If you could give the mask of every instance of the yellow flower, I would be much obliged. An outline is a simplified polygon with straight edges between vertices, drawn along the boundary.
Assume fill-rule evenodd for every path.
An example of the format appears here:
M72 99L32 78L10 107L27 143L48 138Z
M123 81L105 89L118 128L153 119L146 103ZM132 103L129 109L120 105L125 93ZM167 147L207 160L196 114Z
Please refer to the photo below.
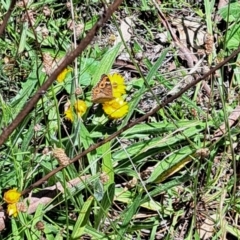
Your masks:
M81 100L77 100L74 105L74 107L77 113L78 117L80 117L84 115L87 109L87 106L85 102Z
M15 187L14 189L8 190L8 191L4 193L4 197L3 198L5 202L9 204L13 204L18 202L21 196L21 194L19 191L18 193Z
M119 74L117 73L115 73L111 75L108 75L109 78L112 86L113 96L113 97L117 98L122 96L122 95L126 93L126 86L124 82L124 78Z
M11 216L17 217L18 213L17 204L15 203L11 204L8 204L7 209L7 213L10 217Z
M74 114L71 108L69 107L64 113L66 121L67 120L73 122L74 118Z
M67 73L71 71L71 68L65 68L57 77L57 81L60 83L64 81L66 77Z
M125 116L128 111L129 107L127 102L124 101L122 97L117 97L119 98L115 98L115 99L108 102L103 103L103 109L105 113L110 117L108 118L116 119L123 118L121 117Z
M87 106L85 102L81 100L77 100L74 104L74 108L79 118L84 115L87 109ZM66 111L65 109L64 115L65 113L65 118L70 121L73 122L74 120L74 114L70 106L70 104L67 109Z

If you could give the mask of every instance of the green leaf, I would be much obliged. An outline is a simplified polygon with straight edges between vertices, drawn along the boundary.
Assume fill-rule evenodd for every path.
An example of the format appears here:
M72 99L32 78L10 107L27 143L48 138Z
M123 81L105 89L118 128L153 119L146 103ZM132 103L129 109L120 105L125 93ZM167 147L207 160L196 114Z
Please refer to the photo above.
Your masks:
M153 182L158 183L162 182L170 176L181 169L188 163L192 160L191 154L192 156L196 151L196 149L194 149L190 146L186 146L182 148L173 152L172 152L161 161L154 168L154 170L151 175L147 182Z
M136 125L130 129L129 129L122 134L125 137L130 137L128 138L137 137L143 137L148 135L165 133L173 131L177 130L176 129L176 124L163 122L159 122L157 123L141 123L137 125ZM199 121L191 120L193 121L186 120L182 120L177 123L178 126L182 128L183 127L187 127L192 126L199 123Z
M32 239L32 232L28 226L29 224L29 219L28 219L29 217L27 213L20 212L18 215L19 221L21 222L22 226L24 226L22 230L21 228L21 233L20 231L18 236L21 236L22 234L22 238L20 239L24 239L23 235L27 236L26 237L26 239Z
M94 191L94 197L98 202L101 201L104 195L104 190L102 182L101 183L100 179L96 179L93 185Z
M18 49L18 54L22 53L24 51L26 44L26 39L28 28L28 22L24 22L22 28L22 30L20 42Z
M236 24L232 26L228 29L227 34L226 40L227 44L227 48L230 49L237 49L239 47L240 43L240 25L238 24Z
M44 213L44 204L39 204L37 207L37 208L31 223L31 232L33 232L36 234L32 234L32 240L38 240L40 239L42 234L41 231L36 231L36 225L38 221L42 221L42 217Z
M23 239L23 232L20 233L19 229L18 228L18 224L17 226L18 221L16 221L13 217L11 220L11 224L12 230L11 228L12 234L13 239L14 239L18 240Z
M114 196L115 190L115 184L113 183L111 184L110 184L106 191L102 200L100 204L100 208L96 215L95 216L95 220L94 224L96 229L98 229L101 222L104 223L105 219L106 218L110 207L113 203Z
M190 126L186 126L181 129L181 132L172 136L172 134L169 134L169 136L161 137L157 137L146 140L143 139L143 140L129 146L126 149L120 150L114 153L113 156L114 161L123 161L127 158L132 157L136 158L135 161L138 159L142 159L141 160L154 154L163 152L167 150L171 150L172 148L173 147L180 143L183 145L187 138L192 138L197 136L200 137L202 136L198 134L206 127L206 123L199 122L195 122Z
M236 237L238 239L240 239L240 231L237 227L229 225L230 224L226 221L224 221L226 228L227 232L228 232L232 235Z
M29 76L26 82L25 82L21 84L22 86L21 90L12 101L11 103L12 109L12 117L15 118L15 117L20 111L27 102L32 94L33 94L35 88L38 82L38 79L36 74L37 72L37 68L36 63L35 66L34 65L33 70Z
M82 123L80 119L77 124L78 125L73 127L75 128L73 139L75 144L76 144L75 141L77 142L77 145L81 146L82 143L84 147L84 149L88 149L94 142L93 142L88 130L83 123ZM94 150L87 154L88 160L92 175L95 175L97 171L97 157L96 150ZM71 145L71 141L70 140L69 145Z
M103 73L104 74L108 74L111 69L114 62L119 52L119 51L121 44L121 42L114 47L107 51L104 55L101 61L100 61L98 66L97 69L92 77L92 85L94 86L100 79Z
M91 210L91 206L93 202L94 198L92 196L87 199L87 200L84 204L82 208L80 213L79 214L77 221L73 229L72 236L71 234L71 239L79 239L84 232L84 230L89 218Z
M189 175L185 175L182 177L176 178L172 180L162 184L158 186L153 185L153 190L149 190L149 195L152 197L157 196L166 191L176 186L180 186L184 184L185 182L190 180L191 178L191 176ZM143 205L144 203L149 201L149 196L147 195L145 195L141 201L141 203L139 204Z
M228 21L230 22L239 21L240 17L240 2L238 1L234 3L232 3L229 5L227 5L220 9L219 12L220 16L227 22Z
M11 120L12 122L12 109L9 103L8 105L3 99L1 95L0 98L0 105L1 113L0 120L1 118L0 125L2 127L4 127L10 123Z
M109 235L106 235L101 232L98 230L88 225L86 225L85 229L85 233L91 236L93 240L94 239L107 240L109 240Z
M102 172L105 176L105 173L107 178L107 182L105 182L105 186L106 188L108 184L114 183L114 172L112 160L111 149L111 142L107 142L101 147L103 155L102 156L103 159L102 164Z
M118 232L117 240L124 239L124 236L130 226L130 222L132 221L133 217L136 213L140 205L140 201L142 197L141 194L138 194L137 196L131 204L127 208L123 214L124 217L123 220L122 224L120 226L120 230Z

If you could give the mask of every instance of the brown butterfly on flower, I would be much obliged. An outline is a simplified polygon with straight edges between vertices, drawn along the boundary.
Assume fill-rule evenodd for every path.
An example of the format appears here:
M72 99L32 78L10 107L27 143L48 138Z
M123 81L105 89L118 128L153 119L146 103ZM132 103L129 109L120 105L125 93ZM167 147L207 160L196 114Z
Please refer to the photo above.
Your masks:
M104 74L102 75L100 80L97 84L92 90L92 102L97 103L101 103L103 111L107 114L110 119L118 119L124 117L127 113L129 108L128 104L124 99L123 95L126 94L126 86L124 80L124 79L120 74L116 73L108 75Z
M92 102L97 103L104 103L110 101L114 99L113 94L112 84L111 83L109 77L105 74L104 73L101 77L100 81L97 84L92 90Z

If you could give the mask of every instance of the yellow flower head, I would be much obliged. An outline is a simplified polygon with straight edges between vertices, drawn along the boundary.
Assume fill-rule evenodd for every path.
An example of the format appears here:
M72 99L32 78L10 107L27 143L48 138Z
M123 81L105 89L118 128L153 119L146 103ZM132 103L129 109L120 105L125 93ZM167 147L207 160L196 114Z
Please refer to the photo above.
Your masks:
M70 109L70 105L69 108L67 110L66 109L64 113L66 121L67 120L73 122L74 118L74 114L71 108Z
M17 204L15 203L11 204L8 204L7 209L7 214L10 216L17 217L18 213Z
M74 108L79 118L84 115L87 109L87 106L85 102L81 100L77 100L74 104ZM73 122L74 118L74 114L70 106L70 104L66 111L65 109L64 115L65 113L65 118L70 121Z
M57 81L60 83L64 81L66 77L67 73L71 71L71 68L65 68L57 77Z
M126 86L124 82L124 78L119 74L117 73L113 73L115 74L109 75L108 76L112 86L113 96L113 97L117 98L122 96L122 95L126 93Z
M81 100L77 100L74 105L74 107L78 116L79 117L83 116L85 113L87 109L87 106L85 102Z
M108 102L103 103L103 109L105 113L109 116L109 118L113 119L117 119L121 118L127 114L129 108L128 103L124 101L122 97L117 97L119 98L115 98L115 99Z
M5 202L9 204L13 204L18 202L21 196L21 193L16 190L16 188L9 190L8 191L4 193L4 197L3 198Z

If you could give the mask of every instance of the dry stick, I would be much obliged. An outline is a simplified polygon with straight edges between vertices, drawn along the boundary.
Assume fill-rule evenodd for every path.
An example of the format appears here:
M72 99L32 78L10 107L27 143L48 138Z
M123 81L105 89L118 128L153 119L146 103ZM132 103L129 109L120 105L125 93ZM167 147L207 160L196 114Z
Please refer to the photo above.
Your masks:
M110 141L128 129L147 119L147 118L155 113L165 106L169 103L181 96L181 95L189 89L194 86L201 81L208 78L211 75L216 71L223 66L232 59L238 54L240 53L240 46L239 48L223 61L215 66L215 67L211 68L209 72L205 74L201 77L195 80L188 85L177 93L163 101L161 105L158 106L151 111L136 120L135 121L128 124L124 127L111 135L102 141L98 143L91 146L80 154L75 157L70 161L68 165L69 165L81 158L90 152L101 146L107 142ZM47 180L52 176L67 166L60 166L49 173L39 180L33 184L29 186L30 187L22 191L22 195L23 195L29 192L36 187L37 187Z
M108 8L101 17L100 19L87 34L85 38L82 40L75 50L72 51L68 54L66 56L62 63L59 66L52 74L47 80L38 90L34 95L28 102L24 107L23 109L17 116L9 126L4 129L0 136L0 146L3 144L10 135L22 121L25 117L33 108L41 97L47 90L55 80L57 77L63 70L65 68L74 61L74 59L80 55L86 47L87 47L94 37L96 33L103 24L110 18L112 14L118 7L122 2L124 0L115 0L115 2L111 5Z
M7 12L4 17L2 24L0 27L0 36L2 35L6 27L8 21L10 17L15 5L17 0L12 0L9 8Z

